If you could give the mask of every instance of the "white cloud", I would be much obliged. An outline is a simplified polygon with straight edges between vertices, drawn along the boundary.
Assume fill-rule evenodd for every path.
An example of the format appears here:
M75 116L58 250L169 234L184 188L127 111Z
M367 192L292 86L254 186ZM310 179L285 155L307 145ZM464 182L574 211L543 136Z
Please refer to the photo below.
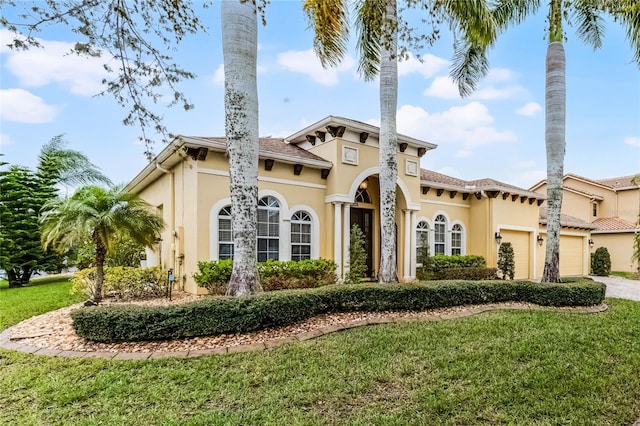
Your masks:
M400 61L398 64L398 75L401 76L416 73L421 75L426 78L430 78L448 67L449 61L439 57L429 54L421 56L420 60L411 55L409 55L408 59Z
M640 147L640 137L627 137L624 139L624 143L633 146Z
M4 146L11 145L13 142L8 134L4 133L0 133L0 146Z
M324 69L313 50L309 49L304 51L297 51L291 50L278 54L277 59L277 63L285 69L307 75L314 81L322 85L329 86L336 86L339 82L339 73L348 71L354 67L355 62L352 57L347 55L339 66L334 68Z
M425 95L443 99L456 99L461 98L457 87L451 78L446 76L444 77L438 77L433 80L431 86L422 93Z
M224 64L220 64L213 75L211 80L214 85L224 85Z
M2 53L8 56L4 62L7 69L19 79L20 85L31 87L41 87L49 84L58 83L69 89L71 93L82 96L92 96L105 89L100 82L110 74L102 66L108 58L88 58L68 53L73 47L74 43L38 39L42 46L41 48L32 47L28 50L22 51L13 50L3 47ZM14 37L11 32L4 30L0 32L1 38L6 40Z
M529 188L542 180L546 179L546 170L533 169L516 173L512 175L507 179L509 183L522 188Z
M399 132L405 134L437 144L454 143L461 143L461 148L457 151L456 156L461 157L470 157L479 146L497 143L509 143L517 141L517 136L511 131L500 131L492 126L494 119L490 114L486 106L478 102L471 102L466 105L457 107L452 107L445 111L437 113L430 113L419 106L404 105L397 111L397 126ZM379 120L372 119L367 122L374 125L379 125Z
M513 79L514 75L512 71L508 69L504 68L491 68L486 78L487 80L496 82L501 81L508 81Z
M508 85L504 87L496 87L492 85L481 86L468 98L472 100L488 100L507 99L515 97L521 93L527 92L522 86L516 85ZM442 76L434 79L431 84L423 93L424 95L443 99L460 99L461 97L457 86L449 76ZM489 81L502 82L509 81L512 77L511 71L504 69L500 69L487 77Z
M537 114L538 112L542 110L542 109L541 105L535 102L528 102L520 108L516 110L516 114L524 116L533 116Z
M10 89L0 90L0 103L2 107L0 110L0 116L3 120L34 124L37 123L43 123L52 121L57 113L58 107L46 104L43 99L25 90L24 89Z

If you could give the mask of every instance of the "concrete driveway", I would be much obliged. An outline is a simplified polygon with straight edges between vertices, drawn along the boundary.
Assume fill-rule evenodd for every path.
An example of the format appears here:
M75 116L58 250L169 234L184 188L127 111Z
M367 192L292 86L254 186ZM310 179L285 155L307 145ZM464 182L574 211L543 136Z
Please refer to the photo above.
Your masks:
M632 280L614 276L605 277L597 276L590 276L594 281L603 282L606 286L606 297L620 298L638 301L640 301L640 280Z

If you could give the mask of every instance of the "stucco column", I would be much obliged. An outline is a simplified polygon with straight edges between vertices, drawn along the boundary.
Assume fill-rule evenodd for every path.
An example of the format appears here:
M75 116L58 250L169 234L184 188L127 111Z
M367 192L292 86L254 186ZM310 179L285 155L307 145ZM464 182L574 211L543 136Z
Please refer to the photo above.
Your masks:
M334 260L337 266L336 273L339 282L343 280L342 272L342 207L342 203L336 202L334 205Z
M349 254L350 246L350 204L345 202L343 210L343 273L345 277L349 270L349 266L350 258Z
M416 278L417 258L416 259L417 248L416 231L415 233L416 225L416 215L417 217L416 211L411 210L410 233L410 260L411 258L410 276L411 280Z
M411 210L404 210L404 244L403 267L403 278L405 281L410 279L411 271L410 272L411 266L411 251Z

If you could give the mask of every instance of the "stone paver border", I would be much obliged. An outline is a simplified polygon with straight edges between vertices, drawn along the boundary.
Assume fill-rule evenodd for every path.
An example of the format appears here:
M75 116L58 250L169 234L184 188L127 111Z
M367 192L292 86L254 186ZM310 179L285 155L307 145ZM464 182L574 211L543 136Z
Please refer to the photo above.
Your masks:
M352 321L351 323L342 325L332 325L283 338L274 339L264 342L197 350L181 351L128 352L124 351L105 352L93 351L77 351L61 350L24 345L10 339L11 327L4 330L0 335L0 348L38 355L62 357L87 358L95 358L111 360L139 360L169 358L189 358L210 355L218 355L271 349L289 343L308 340L342 330L363 326L392 323L401 323L419 321L433 321L446 320L467 317L489 311L502 310L541 310L574 313L598 313L606 311L608 307L605 303L588 307L552 307L533 305L524 306L516 303L494 303L496 304L474 305L457 312L435 315L431 315L418 318L399 318L392 315L378 318Z

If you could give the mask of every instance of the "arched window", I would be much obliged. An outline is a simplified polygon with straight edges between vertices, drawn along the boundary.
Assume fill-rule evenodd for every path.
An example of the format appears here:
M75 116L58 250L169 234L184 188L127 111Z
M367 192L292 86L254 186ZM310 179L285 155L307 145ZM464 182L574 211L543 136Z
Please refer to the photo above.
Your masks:
M297 211L292 215L291 222L291 260L297 261L311 258L311 217L306 211Z
M452 226L451 241L451 255L462 255L462 227L459 223Z
M371 199L368 190L365 188L358 188L355 197L355 202L360 203L364 203L371 204Z
M279 227L280 217L279 204L276 198L271 196L267 196L259 200L258 205L258 218L257 222L258 228L258 247L257 252L258 262L263 262L269 259L279 260Z
M446 254L446 233L447 225L446 218L442 215L438 215L435 219L434 224L435 228L434 239L434 254Z
M425 221L421 221L417 224L416 231L416 248L418 249L418 253L420 253L420 249L429 245L429 224Z
M231 207L229 204L221 209L218 215L218 239L219 259L233 259L234 249L232 230Z

